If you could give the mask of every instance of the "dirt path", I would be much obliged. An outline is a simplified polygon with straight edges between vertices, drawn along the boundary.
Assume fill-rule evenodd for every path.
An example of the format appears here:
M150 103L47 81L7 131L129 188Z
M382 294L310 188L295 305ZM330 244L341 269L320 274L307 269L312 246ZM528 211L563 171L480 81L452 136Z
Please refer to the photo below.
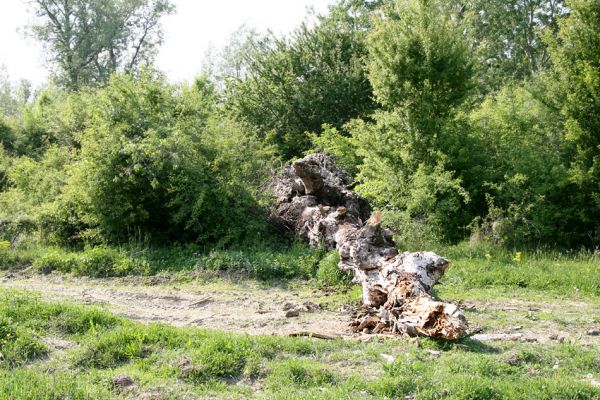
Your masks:
M211 283L196 282L180 283L158 278L100 279L72 278L59 275L18 275L6 274L0 276L0 287L32 290L41 293L42 298L48 300L68 300L103 306L114 313L142 322L160 322L180 326L193 326L252 334L275 335L286 335L293 332L306 331L335 336L350 337L349 323L352 318L343 305L349 298L339 294L332 295L305 285L298 285L292 288L265 286L253 281L232 282L223 280ZM467 300L463 304L472 329L477 329L481 331L474 339L547 343L555 341L600 346L600 336L590 335L589 331L600 327L600 301L571 301L562 299L526 300L514 298L496 298L492 297ZM299 310L299 316L285 317L290 308Z
M0 279L0 287L31 290L41 293L43 300L70 300L104 306L112 312L142 322L159 322L171 324L175 326L192 326L254 334L268 334L284 335L292 332L303 331L317 332L329 335L349 335L348 324L351 317L342 313L322 309L316 305L310 291L267 287L254 282L232 284L234 283L166 285L161 284L150 286L144 284L119 280L98 280L69 278L58 276L41 276L36 275L26 278L4 277ZM299 309L298 317L286 317L286 313L291 309Z

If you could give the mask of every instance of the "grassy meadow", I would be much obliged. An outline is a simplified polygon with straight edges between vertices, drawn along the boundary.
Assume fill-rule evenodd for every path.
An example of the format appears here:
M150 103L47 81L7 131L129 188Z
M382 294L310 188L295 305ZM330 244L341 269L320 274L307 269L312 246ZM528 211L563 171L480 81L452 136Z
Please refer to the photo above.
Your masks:
M573 334L566 340L481 342L468 337L454 343L421 338L417 341L405 339L335 340L252 335L195 328L178 328L164 324L141 324L94 306L43 300L36 292L2 289L0 295L0 399L193 399L200 398L339 399L357 398L468 399L592 399L600 396L600 346ZM599 256L584 251L575 253L510 251L487 248L470 248L467 244L435 250L449 257L453 263L435 293L442 298L463 302L472 326L490 331L520 323L526 330L552 323L569 332L600 324L600 288ZM348 290L348 277L335 271L336 258L333 253L313 252L298 244L271 254L271 258L264 262L261 251L214 251L204 255L190 249L181 251L154 250L135 257L129 248L106 248L101 258L93 251L59 253L53 249L3 250L4 279L18 279L18 274L82 276L92 261L110 276L144 273L170 277L170 282L202 288L208 282L221 282L235 290L236 282L249 279L262 282L263 288L285 284L307 289L328 287L332 292L324 306L333 308L358 302L359 290ZM514 301L528 302L542 308L506 309L487 309L481 304L514 305ZM275 262L286 274L270 274L265 265ZM118 269L122 266L143 265L146 270ZM585 310L576 304L586 304Z
M159 324L141 325L93 307L40 301L33 293L2 291L0 311L1 346L0 375L0 393L3 399L68 399L151 398L170 399L193 398L279 398L284 399L333 398L506 399L591 399L600 396L600 389L589 384L589 376L598 378L600 374L600 350L596 347L585 347L572 343L560 343L544 346L529 343L487 344L469 339L454 343L421 339L418 346L406 340L372 340L367 342L241 335L196 329L183 329ZM130 385L121 385L118 378L125 376L131 378Z

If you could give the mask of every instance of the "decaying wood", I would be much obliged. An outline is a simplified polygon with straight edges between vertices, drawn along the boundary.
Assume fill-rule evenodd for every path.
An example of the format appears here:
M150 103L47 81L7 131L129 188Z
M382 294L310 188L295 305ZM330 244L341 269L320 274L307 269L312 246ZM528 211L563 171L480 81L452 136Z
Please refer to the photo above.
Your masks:
M337 336L329 335L317 332L301 331L297 331L299 332L292 332L287 335L287 336L292 337L308 337L321 339L328 340L334 340L340 338L340 336Z
M278 200L269 219L272 224L305 240L313 246L324 246L331 249L337 249L340 255L339 269L353 271L354 282L362 284L363 290L362 299L367 312L351 324L355 332L380 334L384 333L405 334L411 336L419 335L449 339L457 339L465 334L467 323L462 311L455 305L435 300L430 293L449 265L449 261L432 252L398 253L391 231L382 227L381 215L377 212L372 214L368 202L349 188L350 178L324 154L312 154L294 163L272 179L271 187Z

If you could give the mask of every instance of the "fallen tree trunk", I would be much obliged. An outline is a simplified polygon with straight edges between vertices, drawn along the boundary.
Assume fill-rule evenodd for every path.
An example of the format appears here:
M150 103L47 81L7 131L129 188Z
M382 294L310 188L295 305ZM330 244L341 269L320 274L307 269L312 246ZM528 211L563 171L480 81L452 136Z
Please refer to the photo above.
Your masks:
M380 214L376 212L372 214L368 202L349 188L349 177L326 156L318 153L306 157L285 168L282 173L273 177L271 186L278 199L270 218L272 224L305 240L315 247L322 245L330 249L337 249L340 256L339 269L353 271L354 282L362 284L363 292L362 296L366 314L351 323L355 332L370 333L388 332L413 336L419 335L449 339L459 339L467 330L467 321L458 306L434 300L430 293L449 265L449 261L431 252L406 253L398 254L391 231L382 227Z

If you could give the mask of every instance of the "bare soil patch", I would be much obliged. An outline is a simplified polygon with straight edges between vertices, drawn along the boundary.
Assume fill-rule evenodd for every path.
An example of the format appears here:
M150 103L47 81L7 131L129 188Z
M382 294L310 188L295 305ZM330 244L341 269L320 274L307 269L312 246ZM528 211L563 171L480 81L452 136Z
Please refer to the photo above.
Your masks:
M31 290L41 293L42 298L48 300L68 300L103 306L114 313L145 323L156 322L165 323L180 327L191 326L257 335L287 335L300 332L318 333L327 336L351 338L351 305L338 306L344 297L338 293L325 292L303 284L289 288L282 286L269 286L253 281L236 282L221 280L212 283L196 282L178 284L162 278L91 279L54 275L6 275L0 276L0 287ZM600 325L600 304L596 302L573 301L561 299L531 300L494 298L488 299L479 298L461 303L473 329L478 333L471 338L486 341L513 341L537 343L566 342L600 346L600 336L587 334Z
M247 333L254 335L286 335L293 332L303 331L316 332L327 335L340 336L350 335L348 315L340 312L324 309L317 305L312 291L267 287L255 282L237 283L166 285L162 284L150 286L135 282L126 284L121 281L108 279L80 279L57 276L40 276L34 275L25 279L1 278L0 287L23 289L40 292L44 300L69 300L103 306L115 313L144 323L155 322L165 323L180 327L191 326ZM297 310L297 316L289 316L290 309Z

